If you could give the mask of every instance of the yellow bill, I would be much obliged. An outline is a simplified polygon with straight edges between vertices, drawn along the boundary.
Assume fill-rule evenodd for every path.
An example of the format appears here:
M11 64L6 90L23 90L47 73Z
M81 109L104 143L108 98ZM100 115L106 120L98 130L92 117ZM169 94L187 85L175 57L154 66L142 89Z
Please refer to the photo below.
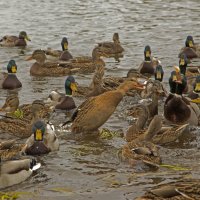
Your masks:
M66 43L64 43L64 49L67 50L68 50L68 44Z
M77 90L77 84L76 83L72 83L71 82L70 87L73 92L76 92Z
M150 51L146 51L146 57L150 57Z
M196 91L200 91L200 83L196 83L195 90Z
M194 45L192 41L189 41L189 47L193 47Z
M200 104L200 98L195 98L197 99L192 99L191 102L195 103Z
M36 141L40 141L43 140L42 132L41 129L37 129L36 131L35 138Z
M185 65L185 63L184 59L180 59L180 65Z
M156 74L156 78L159 79L161 79L162 75L161 77L161 72L159 70Z
M14 73L18 72L17 71L17 70L16 66L12 66L11 68L11 72Z

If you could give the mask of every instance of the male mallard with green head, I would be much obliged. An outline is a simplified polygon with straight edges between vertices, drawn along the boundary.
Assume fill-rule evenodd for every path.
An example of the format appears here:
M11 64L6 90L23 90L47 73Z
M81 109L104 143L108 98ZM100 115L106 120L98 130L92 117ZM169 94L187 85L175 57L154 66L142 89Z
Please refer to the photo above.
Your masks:
M183 124L188 123L191 125L198 125L198 118L200 114L200 110L196 104L190 102L189 100L182 96L182 94L186 88L187 82L184 76L184 75L177 74L176 72L172 72L170 78L169 77L170 92L171 92L167 98L164 105L164 117L169 121L172 123L177 124Z
M159 61L153 57L151 55L151 48L148 44L146 47L145 45L144 54L144 60L140 65L138 69L138 70L141 74L145 74L154 75L155 73L155 68L159 63Z
M122 84L115 90L105 92L102 94L95 97L91 97L89 98L78 107L77 112L75 112L73 117L72 132L77 133L79 133L84 132L89 133L93 131L97 131L99 127L103 125L113 113L115 110L117 106L123 98L126 93L127 92L131 89L139 90L143 89L143 85L136 81L126 81Z
M154 74L155 80L157 80L161 82L162 82L164 75L164 71L161 65L160 64L156 66L155 69L155 73Z
M120 62L119 58L122 58L123 56L123 52L124 50L120 43L119 36L119 34L118 33L114 33L113 36L113 42L106 42L98 43L98 48L100 48L102 52L106 53L105 54L105 57L109 57L108 58L112 57L118 62Z
M19 80L16 75L17 70L17 66L14 60L10 60L7 66L8 75L6 77L3 81L2 84L2 88L4 89L8 89L12 90L13 89L20 88L22 87L22 83Z
M188 35L190 36L187 36L185 43L185 47L182 48L180 54L179 52L179 57L183 54L185 54L188 59L198 58L200 56L199 52L200 54L199 50L200 50L198 46L196 45L195 44L192 36Z
M24 31L22 31L20 32L18 38L17 36L13 36L7 35L3 37L0 41L0 46L11 47L17 46L20 47L25 47L27 45L26 41L31 41L26 32Z

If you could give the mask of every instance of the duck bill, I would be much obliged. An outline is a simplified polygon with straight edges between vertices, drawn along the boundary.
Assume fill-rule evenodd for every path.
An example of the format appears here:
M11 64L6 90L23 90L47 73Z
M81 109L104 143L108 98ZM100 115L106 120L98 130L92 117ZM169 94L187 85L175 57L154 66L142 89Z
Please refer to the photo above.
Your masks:
M72 92L76 92L78 89L77 88L77 84L76 83L72 83L71 82L70 87L72 91Z
M146 51L146 53L145 54L148 59L150 56L151 56L150 51Z
M180 59L180 66L184 66L185 64L185 60L184 59Z
M17 71L17 70L16 66L12 66L11 69L12 73L16 73Z
M64 43L64 50L68 50L68 44L66 43Z
M194 45L192 41L189 41L189 47L193 47Z
M42 131L39 129L37 129L35 135L35 141L42 141L43 139Z
M135 87L136 90L145 90L145 88L146 84L142 84L138 83L137 84Z
M33 57L31 56L28 57L24 60L28 61L33 60Z
M25 40L30 41L31 41L31 40L28 35L26 35Z

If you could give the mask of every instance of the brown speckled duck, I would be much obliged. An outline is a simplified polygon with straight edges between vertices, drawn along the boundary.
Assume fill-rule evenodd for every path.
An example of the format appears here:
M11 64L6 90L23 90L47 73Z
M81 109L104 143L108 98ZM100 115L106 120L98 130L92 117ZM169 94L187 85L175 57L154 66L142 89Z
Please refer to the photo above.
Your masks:
M72 132L77 133L86 132L91 133L89 132L97 131L99 127L103 125L113 113L125 94L131 89L134 89L139 90L143 89L143 85L139 83L136 81L127 81L122 84L115 90L106 92L102 94L95 97L91 97L89 98L79 106L73 117L74 118L72 126Z
M98 47L102 50L101 51L105 53L105 57L109 57L108 58L112 57L118 62L120 62L120 59L118 59L123 57L123 52L124 50L120 43L119 36L119 34L118 33L114 33L113 36L113 42L106 42L98 43Z
M26 41L31 41L26 32L24 31L22 31L20 32L18 38L17 36L13 36L7 35L3 37L0 41L0 46L11 47L17 46L20 47L25 47L27 45Z
M191 59L200 57L200 49L199 45L195 45L194 41L192 36L188 35L190 36L187 36L185 43L185 47L182 48L179 54L179 58L182 54L185 54L188 59Z
M155 135L160 131L161 127L161 120L162 122L161 116L157 115L156 114L149 125L148 129L135 139L130 142L129 142L123 146L122 151L122 156L121 154L122 160L127 161L129 162L131 166L135 166L136 165L138 161L142 162L145 164L152 166L154 166L154 164L159 164L161 163L161 159L158 152L158 148L152 143L152 139L154 135Z
M145 193L142 197L136 198L136 200L196 200L200 199L200 180L198 179L182 179L184 180L179 180L175 182L171 182L157 186L154 187Z
M19 80L16 75L17 70L17 66L14 60L10 60L7 66L7 68L8 74L4 74L4 79L3 79L1 84L1 88L5 89L9 89L10 90L20 88L22 87L22 83Z
M46 50L45 51L46 55L49 55L54 57L59 58L59 60L67 61L73 58L69 51L68 50L68 41L66 37L63 37L61 43L62 51L60 50L54 50L50 48L49 48Z

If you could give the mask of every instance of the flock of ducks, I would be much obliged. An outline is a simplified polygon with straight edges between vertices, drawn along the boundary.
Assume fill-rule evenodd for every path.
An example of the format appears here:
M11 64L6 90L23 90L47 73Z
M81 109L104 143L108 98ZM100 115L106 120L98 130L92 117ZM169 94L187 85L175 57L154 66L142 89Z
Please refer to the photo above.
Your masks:
M24 86L17 77L17 65L13 59L9 61L7 67L7 72L1 72L0 77L0 88L11 91L0 110L2 113L0 120L0 134L9 134L12 139L13 135L17 138L26 138L26 143L17 143L17 139L3 140L0 143L0 155L1 161L0 172L0 189L19 183L30 177L34 170L38 169L41 165L32 157L27 157L28 155L32 156L50 153L50 151L59 151L59 141L55 131L55 127L50 122L52 115L57 111L63 112L70 118L61 125L64 127L71 122L71 132L75 135L84 135L93 134L98 137L99 129L112 115L124 96L138 96L142 99L151 99L148 103L139 103L128 110L128 115L138 119L128 129L124 136L127 143L122 147L119 153L121 160L128 163L133 167L139 163L143 163L145 166L158 168L162 161L157 145L167 145L181 138L190 125L198 126L199 122L200 110L198 106L199 100L200 85L199 66L188 66L192 63L192 59L200 57L200 46L195 44L192 36L186 37L185 47L182 48L179 54L179 66L172 67L172 71L169 79L169 93L165 88L162 82L164 75L164 71L160 61L152 56L151 48L148 44L144 49L144 60L137 69L130 69L125 77L104 77L106 63L101 58L114 58L116 62L120 62L120 58L123 58L124 49L121 45L118 33L114 33L113 38L113 42L103 42L94 47L91 58L90 56L75 57L70 54L68 47L68 41L66 37L62 39L61 44L62 50L54 50L50 48L45 50L37 49L26 60L35 60L30 69L30 76L67 76L64 87L66 89L64 94L56 90L51 92L48 97L42 100L36 100L29 104L20 105L18 94L13 91ZM197 186L198 180L183 180L175 183L171 183L151 190L145 193L144 196L138 199L200 199L200 192ZM4 36L0 41L0 46L24 48L30 40L26 32L22 31L18 36ZM76 82L73 76L75 74L84 74L93 73L93 77L89 86L85 86L81 85ZM84 102L77 107L73 97L81 97L87 98ZM164 102L163 109L163 115L159 114L158 109L159 101ZM49 57L53 57L53 61L48 59Z

